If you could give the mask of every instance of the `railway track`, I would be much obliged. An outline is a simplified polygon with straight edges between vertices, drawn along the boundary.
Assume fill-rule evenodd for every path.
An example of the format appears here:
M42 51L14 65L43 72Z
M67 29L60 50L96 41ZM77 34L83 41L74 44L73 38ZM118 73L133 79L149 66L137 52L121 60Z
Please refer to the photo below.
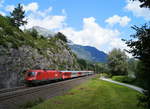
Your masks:
M26 103L27 101L31 101L36 99L40 97L40 98L44 99L48 99L52 97L64 94L66 91L83 82L89 79L90 78L94 77L93 76L89 76L87 77L82 77L68 80L64 81L62 81L50 84L43 85L35 87L21 88L16 88L16 90L12 89L14 90L10 89L13 91L8 91L4 93L4 91L0 91L3 93L0 93L0 109L17 109L17 107L18 105Z
M20 90L29 88L33 88L31 87L25 86L21 86L19 87L10 88L2 89L0 91L0 102L1 100L1 96L6 95L6 93L10 93ZM43 85L43 86L52 84L57 83L55 82L51 82L53 83ZM61 82L62 81L57 81L57 82ZM37 85L36 87L38 87ZM40 87L40 86L39 85L39 87Z
M29 94L35 93L39 91L40 91L45 88L50 87L54 89L56 89L60 87L60 86L57 85L61 85L61 86L70 80L65 80L67 81L63 81L61 84L61 82L57 82L49 84L39 86L33 87L24 87L26 86L22 87L20 87L13 89L8 90L10 89L7 90L6 88L6 92L2 91L4 93L0 93L0 101L4 101L18 96Z
M22 86L13 88L1 89L0 92L0 101L7 100L7 99L22 95L22 93L25 94L30 94L30 93L39 91L43 88L46 88L48 86L52 86L53 88L56 87L56 88L59 87L54 85L60 84L60 85L64 83L60 83L64 81L58 81L56 81L58 82L53 82L49 84L41 85L32 87ZM69 81L70 80L65 80L65 81Z
M1 89L0 91L0 95L4 93L10 92L18 90L28 88L25 86L22 86L18 87L11 88Z

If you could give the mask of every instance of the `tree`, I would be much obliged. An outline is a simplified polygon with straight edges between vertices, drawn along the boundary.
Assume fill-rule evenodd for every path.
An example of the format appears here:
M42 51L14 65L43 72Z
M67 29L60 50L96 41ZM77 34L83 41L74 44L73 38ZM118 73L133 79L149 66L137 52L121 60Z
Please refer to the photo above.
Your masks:
M94 66L95 68L94 69L96 73L108 73L108 69L107 64L103 63L95 63Z
M19 27L23 25L27 24L27 20L24 20L25 16L24 13L25 15L25 11L23 10L23 6L20 5L22 4L18 4L18 6L13 10L14 11L10 13L11 17L10 15L12 23L17 27Z
M149 88L150 84L150 67L149 69L150 65L150 26L149 26L146 24L141 27L137 27L137 26L132 27L136 32L136 34L130 36L132 37L136 39L137 40L132 40L132 39L127 41L126 39L126 44L132 49L129 52L133 54L133 56L134 56L140 60L140 63L138 65L137 77L142 80L142 82L144 85L144 89L148 90L145 92L144 93L145 96L140 97L139 100L141 102L142 106L143 106L148 109L150 109L150 86ZM145 7L150 9L150 0L138 0L139 1L143 4L140 5L141 8ZM132 1L136 1L137 0L132 0Z
M134 58L130 58L128 61L128 76L133 77L137 77L136 72L137 74L137 66L139 62L139 61Z
M124 51L122 51L119 49L113 49L110 53L109 51L108 60L108 65L110 72L111 73L113 74L111 75L127 75L127 57Z
M142 8L143 7L150 8L150 0L137 0L140 1L141 3L140 7ZM136 1L136 0L132 0L135 1Z
M65 42L67 42L67 39L65 35L60 32L59 32L54 36Z
M37 30L33 28L30 32L30 33L33 37L37 38L38 34Z
M87 69L87 64L86 60L82 59L77 59L77 61L80 66L81 70L83 70Z
M134 57L139 59L140 61L140 71L143 73L140 73L141 77L140 78L144 79L144 89L147 90L144 94L145 94L145 96L140 98L140 100L144 105L147 109L150 109L150 86L149 88L150 84L150 25L146 24L141 27L133 26L132 28L137 32L133 35L130 36L135 39L133 40L134 39L128 40L126 40L126 43L131 49L128 51L130 54L131 52Z
M138 59L137 68L135 73L136 81L137 85L144 88L145 86L146 88L145 78L143 74L144 74L143 67L144 69L143 63L139 60Z

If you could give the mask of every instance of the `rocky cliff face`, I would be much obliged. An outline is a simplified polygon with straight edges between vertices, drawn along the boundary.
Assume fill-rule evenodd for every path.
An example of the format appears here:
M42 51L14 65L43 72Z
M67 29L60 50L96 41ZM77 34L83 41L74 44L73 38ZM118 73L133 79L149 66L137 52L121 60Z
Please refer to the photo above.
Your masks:
M5 17L0 15L0 88L4 88L13 87L20 85L22 80L23 80L23 72L24 72L29 69L41 69L52 68L60 70L79 70L80 68L75 55L72 52L65 41L61 40L61 38L55 36L51 37L44 37L44 36L32 31L23 31L13 25L8 17Z
M12 87L20 85L22 79L23 81L23 73L25 70L32 69L36 69L53 68L60 69L67 70L65 69L75 70L79 69L79 67L76 61L76 58L72 53L66 46L63 42L59 40L56 44L56 47L59 47L59 50L54 53L55 50L50 50L54 48L43 50L42 51L42 55L37 49L30 47L32 46L26 46L24 45L16 49L17 48L8 48L1 46L0 47L0 88L8 87Z

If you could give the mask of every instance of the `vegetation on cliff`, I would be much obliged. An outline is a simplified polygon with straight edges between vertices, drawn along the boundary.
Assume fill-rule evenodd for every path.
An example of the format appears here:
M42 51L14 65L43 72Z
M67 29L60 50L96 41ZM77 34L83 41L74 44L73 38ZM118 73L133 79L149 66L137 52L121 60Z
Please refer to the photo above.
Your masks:
M0 72L2 76L0 78L0 87L8 87L15 86L19 83L23 76L22 72L29 69L33 69L52 68L62 70L80 70L79 63L78 65L77 60L75 54L71 51L66 42L67 38L65 41L63 40L65 36L61 39L60 37L60 33L55 35L55 36L50 38L40 35L35 31L24 30L24 31L13 25L12 21L11 23L11 18L8 17L0 16L0 63L0 67L1 71Z

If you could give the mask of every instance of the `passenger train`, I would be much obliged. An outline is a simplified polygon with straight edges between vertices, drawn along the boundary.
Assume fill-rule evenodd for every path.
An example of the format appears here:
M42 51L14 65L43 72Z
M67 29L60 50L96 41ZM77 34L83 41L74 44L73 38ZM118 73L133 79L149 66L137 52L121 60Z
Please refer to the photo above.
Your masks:
M52 81L53 80L61 80L70 79L72 78L84 76L91 75L95 72L91 71L62 71L51 69L46 69L42 70L41 69L37 70L28 70L25 74L25 83L29 85L36 85L38 84L47 82L47 83Z

